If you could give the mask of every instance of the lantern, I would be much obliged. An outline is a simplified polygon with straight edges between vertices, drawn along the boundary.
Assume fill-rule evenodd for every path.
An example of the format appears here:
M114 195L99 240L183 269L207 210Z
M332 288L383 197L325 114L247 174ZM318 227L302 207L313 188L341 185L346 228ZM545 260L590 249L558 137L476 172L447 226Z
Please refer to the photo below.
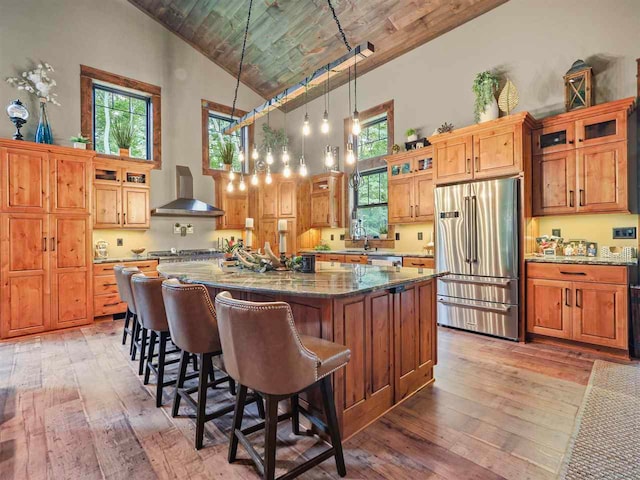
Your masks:
M587 64L582 60L577 60L572 65L570 69L566 73L564 77L565 87L565 106L567 111L593 106L593 74L592 67Z

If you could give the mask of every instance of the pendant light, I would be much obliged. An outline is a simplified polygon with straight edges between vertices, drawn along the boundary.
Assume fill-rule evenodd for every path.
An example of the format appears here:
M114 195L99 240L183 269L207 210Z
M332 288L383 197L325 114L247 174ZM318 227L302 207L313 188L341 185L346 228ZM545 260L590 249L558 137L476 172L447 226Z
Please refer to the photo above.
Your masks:
M272 178L270 168L268 165L266 172L265 181L265 183L268 185L272 183Z
M308 109L307 99L308 85L308 80L305 85L305 114L302 128L302 132L304 136L309 136L311 132L310 121L309 122Z
M359 116L359 113L357 109L357 57L354 52L354 109L352 121L352 134L357 137L361 132L361 128Z
M251 184L252 186L256 186L259 184L258 173L257 175L257 171L254 167L254 172L251 178Z
M286 163L283 170L283 175L285 178L289 178L291 175L291 171L290 167L288 163Z
M274 162L273 156L272 152L271 147L267 147L266 159L266 163L271 166Z
M234 191L234 187L232 182L230 180L227 185L227 192L232 193Z
M285 135L285 142L282 147L282 156L281 158L283 163L287 168L290 159L287 143L288 143L287 130L287 113L285 109L284 114L284 119L283 123L284 123L283 127ZM288 90L285 90L285 102L286 104L288 94ZM290 169L289 174L290 176Z
M246 189L246 185L244 180L244 176L242 175L241 174L238 187L240 191L245 191Z
M348 165L352 165L355 164L355 156L353 148L353 143L349 141L347 144L347 149L346 156L345 160Z
M308 174L308 172L304 157L304 155L301 155L300 159L299 170L299 175L302 177L306 177Z
M330 169L333 167L335 162L333 153L332 148L329 144L325 148L325 166Z
M230 169L228 177L229 179L229 180L233 181L235 178L235 173L232 169L231 171ZM231 168L233 168L232 165Z
M323 115L321 127L321 133L328 134L330 129L328 108L329 102L329 89L330 71L330 67L331 66L327 65L327 79L325 85L325 109Z

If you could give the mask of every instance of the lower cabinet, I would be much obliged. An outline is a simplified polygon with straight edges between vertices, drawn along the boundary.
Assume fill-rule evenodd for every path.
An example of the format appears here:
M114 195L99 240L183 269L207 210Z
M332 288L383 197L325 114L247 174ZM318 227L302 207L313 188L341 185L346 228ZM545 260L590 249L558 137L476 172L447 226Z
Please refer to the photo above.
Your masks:
M432 257L403 257L402 265L403 267L424 268L428 268L432 269L435 268L435 259Z
M626 266L599 266L587 265L529 264L527 283L527 331L531 333L624 350L628 350L628 287Z

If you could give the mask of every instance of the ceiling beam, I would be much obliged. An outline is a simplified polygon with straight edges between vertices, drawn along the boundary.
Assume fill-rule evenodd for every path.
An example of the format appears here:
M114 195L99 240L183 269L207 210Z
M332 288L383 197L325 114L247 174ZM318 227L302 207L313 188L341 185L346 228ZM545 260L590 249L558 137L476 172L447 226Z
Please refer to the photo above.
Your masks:
M318 69L300 82L286 89L261 105L257 107L230 125L223 133L230 134L243 127L253 124L256 119L266 116L269 112L283 107L288 103L304 95L309 90L346 71L351 67L374 54L375 49L373 44L369 42L365 42L350 51L338 59Z

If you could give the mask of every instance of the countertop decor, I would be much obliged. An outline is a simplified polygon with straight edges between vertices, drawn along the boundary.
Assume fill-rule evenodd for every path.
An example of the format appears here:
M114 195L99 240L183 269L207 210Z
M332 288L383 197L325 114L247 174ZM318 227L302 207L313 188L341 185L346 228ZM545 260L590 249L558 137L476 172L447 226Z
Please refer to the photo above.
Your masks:
M577 264L592 265L602 265L633 266L638 265L638 260L634 258L632 259L627 259L619 257L608 258L598 257L576 256L547 256L525 255L525 262L542 263Z

